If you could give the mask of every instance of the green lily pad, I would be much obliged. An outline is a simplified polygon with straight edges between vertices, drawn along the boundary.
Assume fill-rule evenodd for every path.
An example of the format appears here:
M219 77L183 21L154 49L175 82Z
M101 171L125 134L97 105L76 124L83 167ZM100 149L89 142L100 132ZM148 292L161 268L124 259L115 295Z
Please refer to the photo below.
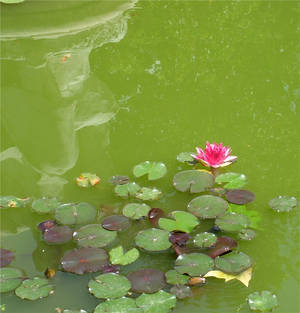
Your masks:
M238 205L230 203L227 211L229 212L233 212L237 214L241 214L245 215L249 218L250 222L249 228L250 227L254 229L260 229L259 225L261 220L261 217L259 212L254 210L251 210L247 209L245 205Z
M0 196L0 208L20 208L25 206L29 200L29 198L25 198L25 199L18 198L14 196Z
M14 268L0 268L0 293L12 291L20 285L23 279L23 274L21 270Z
M188 191L191 193L197 193L202 192L211 187L214 183L214 177L210 172L203 170L188 170L177 173L174 177L173 180L173 184L176 189L182 192L184 192Z
M255 238L256 236L256 232L254 230L248 229L243 229L245 230L241 230L238 235L239 239L244 240L251 240Z
M140 186L136 183L135 182L131 182L124 184L120 184L116 185L114 190L117 196L124 198L128 198L130 196L135 196L138 191L140 190Z
M40 213L49 213L54 212L56 208L60 205L60 203L57 199L53 198L40 198L42 199L37 199L32 202L32 209L37 212Z
M135 248L132 249L124 253L124 250L122 246L117 246L119 247L114 248L109 252L110 258L111 263L114 264L123 265L127 265L134 262L135 261L139 258L139 251Z
M175 270L181 274L187 274L191 276L201 276L213 269L213 265L214 265L213 259L206 255L201 253L191 253L189 254L183 254L178 256L175 262Z
M189 280L189 276L181 274L180 274L175 270L170 270L166 272L165 275L167 283L173 285L183 285L187 284Z
M215 245L217 241L217 238L215 234L207 232L197 234L194 238L194 244L199 247L202 248L209 248Z
M81 203L77 204L63 204L56 208L55 217L61 224L71 225L76 224L84 224L89 222L93 220L96 216L96 210L94 207L87 203Z
M226 273L233 274L238 274L244 271L249 268L252 264L252 262L249 256L241 252L231 252L231 253L216 257L215 260L215 264L216 268Z
M290 211L297 206L297 200L295 197L283 196L279 196L276 198L272 199L269 203L270 207L277 212L288 212Z
M87 187L92 187L96 185L100 182L100 178L95 174L87 173L83 173L78 177L76 179L76 184L80 187L89 188Z
M105 229L99 224L92 224L81 227L78 231L74 232L73 237L75 241L77 241L78 245L82 247L104 247L108 245L113 242L116 238L117 236L117 232L115 231L109 231Z
M228 202L221 198L221 197L209 195L203 195L198 197L197 197L190 201L188 205L188 211L195 215L195 216L199 217L203 219L211 218L215 218L220 215L224 213L227 209L228 207Z
M26 1L24 0L0 0L0 2L7 4L16 4Z
M106 300L106 301L101 303L95 308L94 313L145 313L142 309L137 307L135 300L130 298L124 297L122 297L122 298L110 300Z
M215 221L215 223L221 230L231 232L240 232L240 231L249 227L251 222L250 221L248 217L242 214L239 214L228 212L227 213L223 215L218 217Z
M160 218L158 224L160 228L170 231L175 231L173 230L182 231L188 233L190 233L199 223L198 219L193 215L187 212L183 211L174 211L170 214L173 219L175 220L164 218Z
M123 209L123 215L129 218L137 220L148 215L148 214L151 209L151 207L146 204L142 203L130 203L126 205L125 205Z
M178 155L177 156L177 160L182 163L184 163L193 164L194 162L194 158L190 155L194 153L192 152L182 152Z
M166 292L162 290L159 291L153 294L143 294L139 296L136 300L136 302L137 306L143 309L144 313L168 313L171 309L175 307L176 303L176 296L172 294Z
M160 162L155 162L145 161L135 166L133 170L133 174L137 177L140 177L144 175L148 174L148 179L151 180L155 180L159 179L164 176L167 172L167 169L164 163Z
M182 299L187 298L192 296L192 292L190 287L189 286L181 285L174 285L170 290L171 293L175 295L178 299Z
M156 188L154 187L152 188L144 187L139 190L140 191L136 194L136 198L137 198L141 200L147 201L148 200L156 200L160 198L162 194L162 192Z
M127 184L129 182L129 178L128 176L124 176L118 175L120 176L113 176L109 179L109 183L111 183L113 185L120 185Z
M216 183L226 183L223 187L227 189L235 189L243 187L247 182L246 176L244 174L229 172L227 173L221 174L216 177L215 180Z
M95 277L94 279L90 280L88 284L89 290L94 296L98 298L105 299L109 298L112 299L121 297L127 294L127 293L131 287L130 281L124 276L118 274L112 273L107 273Z
M275 307L279 304L278 303L276 295L271 293L270 291L262 291L261 293L257 292L253 293L248 296L248 303L249 305L251 310L255 310L263 312L269 312Z
M137 246L146 250L151 251L160 251L165 250L171 247L171 243L169 240L169 232L155 228L151 228L151 229L144 230L139 232L136 237L135 240Z
M33 277L35 278L24 280L20 286L15 290L15 294L20 298L22 299L35 300L46 297L52 293L53 293L53 286L49 284L48 280L43 278L37 277Z

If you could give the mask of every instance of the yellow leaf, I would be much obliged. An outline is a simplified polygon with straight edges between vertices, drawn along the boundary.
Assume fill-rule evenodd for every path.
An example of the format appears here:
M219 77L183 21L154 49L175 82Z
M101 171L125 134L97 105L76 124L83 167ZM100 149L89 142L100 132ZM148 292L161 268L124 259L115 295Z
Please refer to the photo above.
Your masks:
M251 281L252 271L252 267L250 267L250 268L241 273L237 275L233 275L227 274L219 270L211 271L204 275L204 277L215 277L221 279L225 279L225 282L229 281L233 279L236 279L243 283L247 288L249 284L250 279Z

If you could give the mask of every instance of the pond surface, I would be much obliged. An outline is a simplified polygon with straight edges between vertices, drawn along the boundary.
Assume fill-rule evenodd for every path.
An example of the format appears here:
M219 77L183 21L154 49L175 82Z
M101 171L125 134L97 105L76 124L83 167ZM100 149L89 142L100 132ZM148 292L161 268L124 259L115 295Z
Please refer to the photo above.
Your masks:
M289 213L277 214L268 207L269 200L279 195L300 197L299 134L299 3L295 1L247 1L241 2L219 1L127 1L69 2L27 1L18 5L1 5L2 23L1 70L1 194L22 197L55 196L63 202L86 201L107 214L119 212L126 202L116 197L108 180L113 174L132 175L132 166L146 160L161 161L168 165L168 175L153 184L164 191L164 198L150 204L168 211L185 209L192 196L175 191L171 182L175 173L187 167L176 161L176 155L183 151L193 151L195 146L204 146L206 140L220 142L230 146L239 159L229 170L246 174L249 182L247 188L256 194L256 200L247 207L259 211L262 217L261 229L253 241L242 241L239 248L254 259L254 273L248 289L236 280L225 284L223 280L211 279L205 287L197 289L192 298L179 301L173 313L189 312L234 313L252 291L269 290L277 295L280 304L273 312L288 313L300 312L299 207ZM46 217L32 212L29 208L1 210L1 247L16 251L16 257L11 266L23 269L28 276L42 276L47 266L56 268L63 253L75 245L49 246L42 241L36 225ZM78 276L59 271L52 282L56 285L55 295L36 301L22 301L12 293L3 294L0 299L6 306L6 313L53 313L57 307L91 311L100 301L87 292L87 283L93 275ZM127 270L136 267L154 267L167 271L174 260L166 253L158 260L146 254ZM95 189L80 189L73 180L82 172L98 173L102 180ZM128 245L128 234L122 234L120 241ZM244 306L239 312L250 312ZM146 179L140 179L141 184L147 185Z

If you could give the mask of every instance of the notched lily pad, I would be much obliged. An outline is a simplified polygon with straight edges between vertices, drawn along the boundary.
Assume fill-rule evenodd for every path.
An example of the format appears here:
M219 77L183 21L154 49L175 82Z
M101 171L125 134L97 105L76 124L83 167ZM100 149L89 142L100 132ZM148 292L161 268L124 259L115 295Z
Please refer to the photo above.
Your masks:
M53 286L49 284L48 280L43 278L35 277L33 278L24 280L20 286L15 290L15 294L20 298L22 299L35 300L46 297L51 294L53 293Z
M85 247L87 248L82 248L73 250L65 253L61 261L62 266L65 271L75 273L80 275L86 273L99 271L102 267L108 264L108 255L106 251L100 248Z
M102 274L89 281L88 285L90 294L91 293L96 297L102 299L112 299L121 297L127 294L127 293L131 287L130 281L124 276L118 274L112 273L105 273L107 274Z
M162 230L154 228L150 228L152 229L147 229L139 232L136 237L135 240L137 246L146 250L151 251L161 251L166 250L171 247L171 243L169 240L169 232Z
M191 276L201 276L205 274L209 271L212 270L214 263L212 258L204 254L200 253L191 253L189 254L183 254L179 256L178 257L175 262L175 270L181 274L187 274Z
M6 249L0 248L0 267L2 267L6 266L12 262L14 258L14 253L11 251Z
M220 215L222 214L226 211L228 207L228 202L221 198L221 197L209 195L204 195L195 198L189 202L188 207L188 211L195 215L195 216L199 217L203 219L211 218L215 218Z
M133 248L125 253L124 254L124 250L122 246L117 246L119 247L114 248L109 252L110 258L111 263L114 264L123 265L127 265L134 262L135 261L139 258L139 251L135 248Z
M189 286L181 285L174 285L170 290L171 293L175 295L178 299L182 299L187 298L192 296L192 292L190 287Z
M31 206L34 211L40 213L49 213L54 212L56 208L60 205L60 203L57 199L53 198L45 198L45 197L43 198L34 200Z
M153 226L158 227L158 222L160 218L165 216L165 212L162 209L158 208L152 208L148 213L148 218L150 222Z
M10 268L0 268L0 293L12 291L20 285L23 279L23 274L21 270L14 268L8 267Z
M123 297L122 298L110 300L106 300L106 301L99 304L95 309L94 313L144 313L142 309L137 307L135 300L131 298Z
M113 185L123 185L128 183L129 181L129 177L127 176L122 176L118 175L120 176L113 176L109 179L109 183L111 183Z
M251 293L248 297L248 303L249 305L251 310L255 310L263 312L269 312L278 305L278 303L276 295L271 293L270 291L262 291L261 293L257 292Z
M104 229L112 231L122 231L127 229L130 225L130 220L126 217L122 215L114 215L103 218L101 225Z
M67 226L55 226L48 229L46 229L43 235L44 240L49 244L63 244L71 240L72 238L73 232L71 228Z
M160 228L170 231L182 231L188 233L189 233L199 224L199 220L193 215L187 212L183 211L173 211L170 215L170 216L175 219L160 218L158 224Z
M186 170L188 171L183 171L178 173L174 176L173 183L174 187L178 190L182 192L184 192L188 191L191 193L195 193L202 192L211 187L214 183L214 177L210 172L203 170Z
M243 174L231 172L229 172L227 173L222 174L218 175L215 179L215 182L218 183L223 184L221 183L226 183L223 187L227 189L235 189L243 187L247 182L246 176Z
M167 172L167 168L164 163L160 162L155 162L145 161L135 166L133 170L133 173L136 177L140 177L144 175L148 174L148 179L151 180L156 180L164 176Z
M180 152L182 153L178 154L176 159L180 162L183 163L187 163L191 165L195 164L195 160L194 159L191 155L194 153L192 152Z
M252 262L249 256L241 252L231 252L231 253L221 256L216 257L215 260L215 264L216 268L226 273L234 274L238 274L244 271L250 267L251 267L252 263Z
M269 205L274 211L279 212L288 212L290 211L297 206L297 200L295 197L283 196L279 196L275 198L271 200L270 199Z
M215 234L207 232L203 232L203 233L196 234L196 235L194 238L194 244L199 247L202 248L209 248L215 245L217 241L217 238Z
M14 196L0 196L0 208L20 208L26 206L26 205L30 199L31 198L23 198L25 199L18 198Z
M94 207L87 203L80 203L78 204L63 204L56 208L55 217L61 224L69 225L78 224L83 224L87 223L91 221L95 218L96 214L96 210Z
M225 195L227 200L232 203L237 204L244 204L252 202L255 198L255 195L251 191L238 189L232 189L234 190L227 191Z
M215 223L221 230L231 232L239 232L249 227L251 222L250 221L248 217L242 214L239 214L228 212L227 213L223 215L218 217L215 221Z
M180 274L175 270L170 270L166 272L165 275L167 283L173 285L184 285L188 283L190 277L186 275Z
M129 182L125 184L120 184L116 185L114 190L117 196L124 198L128 198L130 196L135 196L140 189L140 187L137 183L133 182Z
M136 195L136 199L137 198L141 200L147 201L157 200L162 196L162 192L156 188L154 187L152 188L144 187L140 189Z
M243 231L242 229L238 235L239 239L244 240L249 240L247 241L254 239L256 236L256 232L254 230L248 229L244 229Z
M250 225L248 226L254 229L260 229L260 227L259 225L261 221L261 217L259 212L254 210L251 210L247 209L245 205L238 205L230 203L228 208L228 212L234 212L232 213L242 214L248 217L250 221Z
M87 187L92 187L96 185L100 182L101 179L95 174L87 173L83 173L78 177L76 179L76 184L80 187L89 188Z
M208 254L211 258L215 258L218 256L222 255L231 251L237 247L237 241L234 239L230 237L224 236L220 236L222 237L218 237L215 246L212 248L211 248Z
M125 205L123 209L123 215L129 218L137 220L141 219L143 217L147 216L149 212L152 209L147 204L141 203L130 203L126 205Z

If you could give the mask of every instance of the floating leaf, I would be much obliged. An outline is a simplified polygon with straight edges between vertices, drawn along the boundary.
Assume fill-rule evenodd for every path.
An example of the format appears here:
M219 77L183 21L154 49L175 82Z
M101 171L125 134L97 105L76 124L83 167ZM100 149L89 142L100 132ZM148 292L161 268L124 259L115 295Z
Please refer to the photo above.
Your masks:
M124 198L128 198L130 196L135 196L138 191L140 190L140 186L134 182L130 182L125 184L119 185L121 184L116 185L114 190L116 194L120 197Z
M152 209L147 204L141 203L128 203L123 209L123 215L130 218L137 220L148 215L148 212Z
M14 258L14 253L11 251L6 249L0 248L0 267L2 267L6 266L11 263Z
M220 215L224 213L228 207L228 203L223 199L219 197L210 195L205 195L194 198L192 201L189 202L188 207L188 211L197 216L204 219L209 218L215 218Z
M122 215L114 215L103 218L101 225L104 229L112 231L122 231L127 229L130 225L130 220L126 217Z
M210 250L208 254L211 258L215 258L218 256L222 255L231 251L238 246L236 240L230 237L224 236L222 236L217 238L217 241L214 247Z
M169 215L175 220L164 218L160 218L158 223L160 228L170 231L182 231L188 233L190 233L199 223L198 219L193 215L187 212L183 211L174 211Z
M82 309L78 310L72 310L64 309L62 312L60 309L60 311L56 309L58 313L87 313L86 311Z
M149 229L145 230L139 232L136 237L135 240L137 246L146 250L151 251L160 251L168 249L171 245L171 243L169 240L169 232L162 230L154 228Z
M105 273L117 273L117 275L120 271L120 266L109 264L102 266L102 272Z
M146 201L149 200L156 200L160 198L162 194L162 192L154 187L152 188L144 187L139 190L140 191L136 194L136 198Z
M51 228L57 225L55 221L53 220L46 220L48 221L44 221L40 223L39 222L38 228L40 231L44 233L46 230Z
M228 208L228 212L232 212L234 213L246 215L249 219L251 223L250 223L249 227L256 229L260 229L259 224L261 220L261 217L259 212L258 211L246 209L246 206L244 205L238 205L230 203Z
M56 208L60 205L60 203L57 199L53 198L40 198L42 199L37 199L33 201L31 206L33 210L39 213L49 213L54 212Z
M14 268L0 268L0 293L11 291L18 287L21 283L23 279L23 274L21 270Z
M164 163L160 162L155 162L145 161L135 166L133 170L133 174L137 177L140 177L146 174L148 174L148 179L151 180L156 180L162 177L167 173L167 169Z
M128 183L129 181L129 177L127 176L113 176L109 179L109 183L111 183L113 185L123 185Z
M248 303L249 305L251 310L255 310L263 312L270 312L272 309L278 305L278 303L276 295L271 293L270 291L262 291L261 293L257 292L253 293L248 296Z
M17 208L24 207L27 203L29 199L30 198L26 198L24 199L18 198L14 196L0 196L0 208Z
M182 163L194 164L194 158L190 155L194 153L192 152L182 152L178 155L177 156L177 160Z
M194 238L194 244L199 247L202 248L207 248L211 247L215 245L217 241L217 238L215 234L207 232L197 234Z
M72 238L73 232L71 228L67 226L55 226L53 227L45 230L45 231L43 235L44 240L49 244L63 244L71 240Z
M96 272L100 270L104 266L108 264L108 255L106 251L100 248L85 247L87 248L82 248L73 250L65 253L61 261L62 266L65 271L74 273L78 274L82 274L90 272Z
M76 179L76 184L80 187L85 187L83 188L91 187L96 185L100 182L100 178L95 174L87 173L83 173L78 177Z
M223 215L218 217L215 221L215 223L221 230L231 232L239 232L244 229L248 228L251 222L250 221L248 217L242 214L239 214L228 212L227 213Z
M89 222L93 220L96 216L96 211L94 207L87 203L81 203L77 204L64 204L56 208L55 218L62 224L70 225L77 224L84 224Z
M24 2L26 0L0 0L0 2L7 4L16 4Z
M255 238L256 236L256 232L250 229L243 229L245 230L241 230L238 235L239 239L246 240L251 240Z
M135 300L130 298L122 297L122 298L110 300L106 300L106 301L101 303L95 308L94 313L143 313L142 309L137 307Z
M251 202L255 199L255 195L251 191L238 189L234 189L234 190L227 191L225 195L226 195L226 198L229 202L237 204L245 204Z
M118 274L112 273L105 273L107 274L102 274L89 281L88 285L90 294L91 292L95 297L103 299L111 298L112 299L121 297L127 294L127 293L131 287L130 281L124 276Z
M166 284L165 277L164 273L159 270L155 269L142 269L129 273L128 278L131 283L131 290L137 293L151 293L158 292L156 291L163 289Z
M168 313L176 304L176 299L175 295L166 292L162 290L159 291L153 294L143 294L139 296L136 300L136 303L138 307L142 308L144 313Z
M113 242L116 238L117 236L117 232L113 231L109 231L103 228L101 225L97 224L92 224L81 227L78 231L77 231L73 233L74 240L76 240L79 246L86 247L104 247L108 245Z
M175 295L178 299L182 299L193 296L192 295L192 292L190 287L189 286L181 285L175 285L177 286L173 286L170 290L171 293Z
M132 263L138 259L139 255L139 251L135 248L132 249L124 253L124 250L122 246L117 246L119 247L114 248L109 252L110 258L111 263L113 264L126 265Z
M172 231L169 236L169 241L174 245L176 245L180 247L184 247L189 239L190 239L190 235L184 232L178 231Z
M181 274L187 274L191 276L201 276L205 274L209 271L212 270L214 264L213 259L206 255L201 253L192 253L188 254L183 254L179 256L176 260L175 265L175 270L179 272Z
M53 286L49 284L47 279L36 277L33 278L24 280L20 286L15 290L16 295L20 298L22 299L35 300L46 297L52 293L53 291Z
M148 217L150 222L153 226L158 227L158 223L160 218L165 216L165 212L162 209L158 208L152 208L148 213Z
M252 262L249 256L241 252L231 252L231 253L221 256L216 257L215 260L215 264L216 268L226 273L234 274L238 274L244 271L249 268L252 264Z
M188 191L191 193L196 193L204 191L212 186L214 182L214 176L209 172L205 170L186 170L188 171L183 171L178 173L174 176L173 183L174 187L178 190L183 192Z
M227 189L235 189L243 187L247 182L246 176L244 174L229 172L227 173L221 174L216 177L215 180L216 183L226 183L223 187Z
M278 197L271 200L270 200L269 204L271 208L277 212L288 212L290 211L297 206L297 200L295 197L283 196L278 196Z
M173 285L182 285L187 284L189 280L189 276L181 274L180 274L175 270L170 270L166 272L165 275L167 283Z
M235 279L240 281L241 282L247 287L249 286L249 281L251 280L252 274L252 267L248 268L248 269L237 275L233 275L227 274L221 271L217 270L211 271L204 275L204 277L215 277L221 279L225 279L225 282Z

